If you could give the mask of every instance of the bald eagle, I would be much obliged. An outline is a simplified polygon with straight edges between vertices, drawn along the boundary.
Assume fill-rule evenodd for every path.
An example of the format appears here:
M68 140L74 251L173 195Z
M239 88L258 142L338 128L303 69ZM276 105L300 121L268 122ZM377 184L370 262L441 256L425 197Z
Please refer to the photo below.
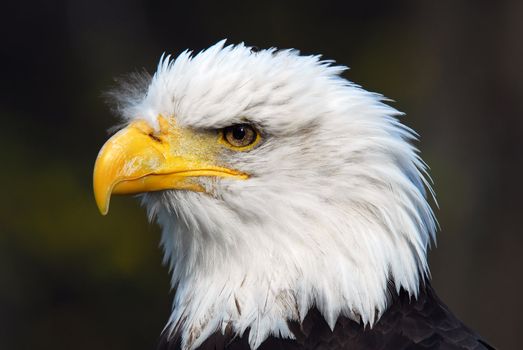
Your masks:
M438 298L430 284L427 251L435 237L437 224L427 198L427 192L433 196L424 162L411 142L418 136L397 120L401 113L383 102L383 96L367 91L339 76L346 69L316 56L301 56L297 50L255 50L242 44L226 46L223 41L195 55L186 50L175 59L163 56L154 75L135 85L127 85L117 94L119 110L126 126L110 138L99 153L94 170L94 195L101 213L107 214L111 194L139 194L150 218L162 227L161 243L175 293L173 310L159 342L162 349L489 349L489 345L457 319Z

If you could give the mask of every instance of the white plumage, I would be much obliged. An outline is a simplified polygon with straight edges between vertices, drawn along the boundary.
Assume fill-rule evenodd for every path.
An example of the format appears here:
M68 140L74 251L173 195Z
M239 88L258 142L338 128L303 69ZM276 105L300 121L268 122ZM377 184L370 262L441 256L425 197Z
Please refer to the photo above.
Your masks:
M436 229L434 217L426 198L425 166L411 142L416 138L414 132L399 122L400 112L384 103L381 95L368 92L339 76L346 69L316 56L300 56L296 50L264 50L255 52L243 45L225 46L223 41L194 56L186 51L175 59L163 57L145 95L120 95L121 109L126 120L144 119L158 128L157 115L173 116L180 127L198 130L217 129L247 121L257 126L263 136L261 144L248 152L223 152L218 158L222 165L250 174L246 181L200 177L195 180L206 188L208 195L186 191L150 192L142 197L149 214L162 228L162 242L166 260L172 271L172 286L177 288L173 309L167 329L179 328L185 348L195 348L211 334L228 326L239 336L250 327L249 342L254 350L270 335L293 338L286 320L302 320L311 306L316 305L332 328L340 314L372 326L386 309L391 285L396 290L403 288L416 297L420 283L428 274L426 253Z

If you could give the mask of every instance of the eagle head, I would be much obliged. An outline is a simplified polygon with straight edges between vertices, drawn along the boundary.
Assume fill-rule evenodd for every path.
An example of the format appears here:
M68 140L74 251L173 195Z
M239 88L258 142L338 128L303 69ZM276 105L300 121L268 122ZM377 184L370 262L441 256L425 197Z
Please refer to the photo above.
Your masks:
M294 338L287 321L302 321L312 307L316 307L332 328L340 315L372 327L386 309L391 291L405 290L414 297L428 272L426 253L435 232L436 222L426 198L426 167L411 142L417 135L399 122L400 112L384 103L381 95L369 92L341 77L344 68L314 56L300 56L299 51L269 49L255 52L245 45L225 46L223 41L195 55L186 51L176 58L162 57L154 76L143 78L141 84L125 86L117 95L119 110L126 126L110 138L99 153L94 172L94 190L99 209L106 214L111 194L139 194L151 220L156 221L162 228L161 242L176 291L172 314L165 331L180 336L184 348L195 348L214 332L228 330L239 336L249 329L249 344L255 349L270 335Z

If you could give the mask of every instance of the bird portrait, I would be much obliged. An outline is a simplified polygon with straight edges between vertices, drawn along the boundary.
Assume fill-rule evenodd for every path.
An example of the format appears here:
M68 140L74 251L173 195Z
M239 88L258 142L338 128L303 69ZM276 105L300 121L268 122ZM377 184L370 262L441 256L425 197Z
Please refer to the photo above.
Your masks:
M101 148L93 172L94 197L101 213L107 215L112 195L137 195L149 220L160 226L164 262L169 268L174 298L171 314L160 336L159 349L238 349L317 349L321 350L394 349L493 349L481 336L461 322L440 300L432 286L427 254L435 242L438 225L432 207L437 206L427 167L414 143L419 135L403 123L404 116L384 96L368 91L342 77L345 67L315 55L301 55L298 50L254 49L243 44L229 45L222 41L196 54L187 50L176 57L162 56L154 75L136 74L111 93L121 122L119 129Z

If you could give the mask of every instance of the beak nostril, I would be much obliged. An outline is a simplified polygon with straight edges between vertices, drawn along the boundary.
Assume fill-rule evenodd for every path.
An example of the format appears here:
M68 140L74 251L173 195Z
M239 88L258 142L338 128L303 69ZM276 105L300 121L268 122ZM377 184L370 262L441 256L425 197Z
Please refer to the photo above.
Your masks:
M160 138L152 133L149 133L148 136L155 141L160 142L161 144L162 140Z

